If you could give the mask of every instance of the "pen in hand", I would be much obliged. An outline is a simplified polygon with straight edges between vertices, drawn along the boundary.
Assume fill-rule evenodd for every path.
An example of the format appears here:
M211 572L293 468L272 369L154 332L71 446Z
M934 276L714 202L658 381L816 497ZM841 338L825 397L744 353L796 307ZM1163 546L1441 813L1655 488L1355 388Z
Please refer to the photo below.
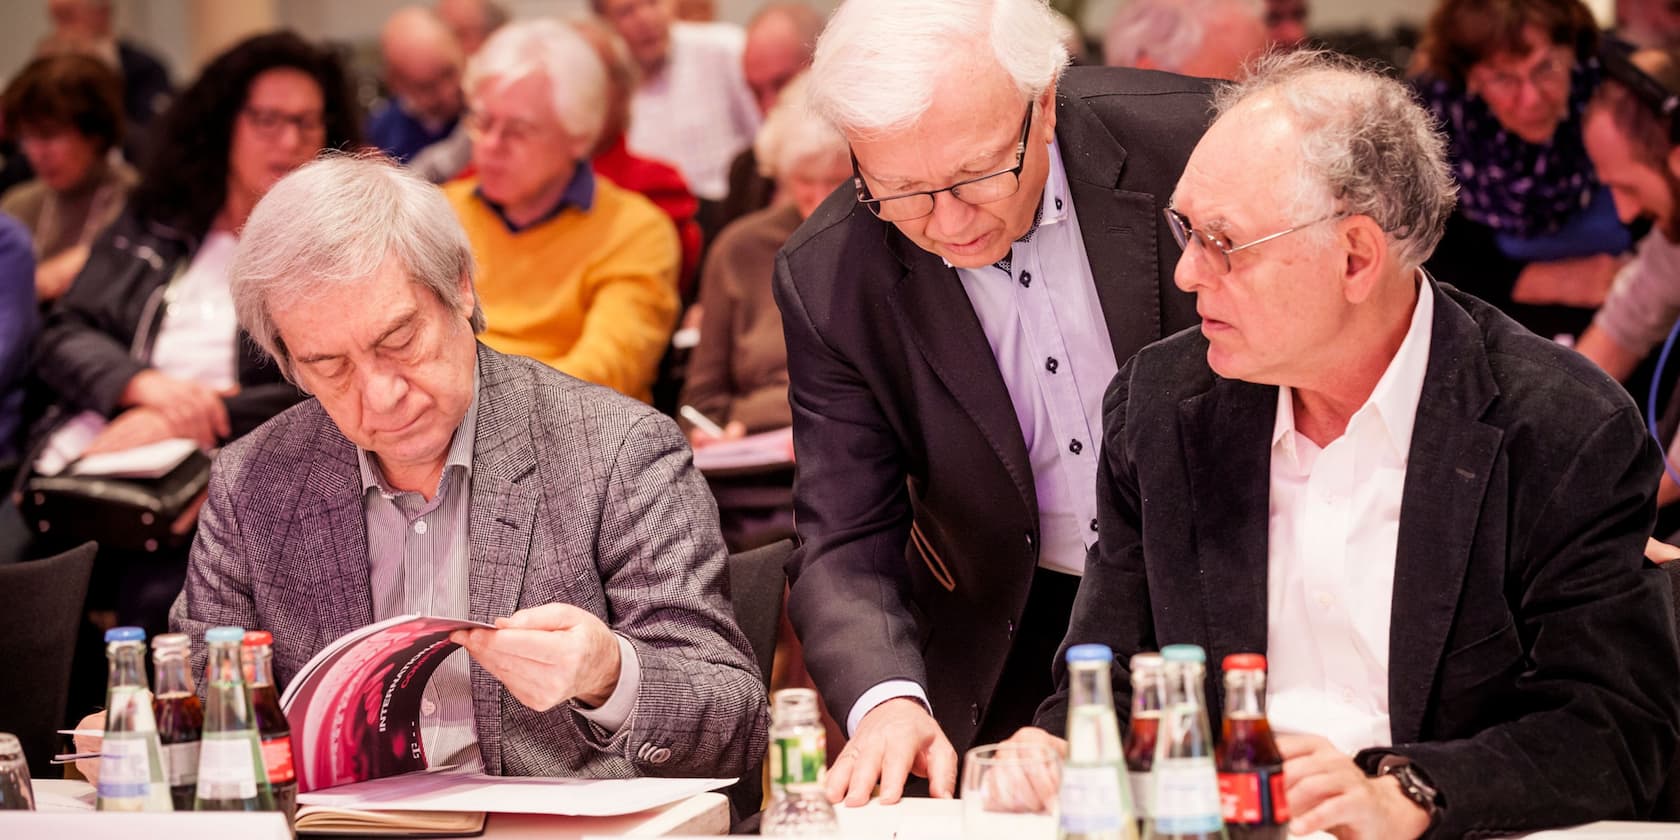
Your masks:
M725 430L704 414L690 405L685 404L678 409L680 415L698 429L715 438L721 438L725 436Z

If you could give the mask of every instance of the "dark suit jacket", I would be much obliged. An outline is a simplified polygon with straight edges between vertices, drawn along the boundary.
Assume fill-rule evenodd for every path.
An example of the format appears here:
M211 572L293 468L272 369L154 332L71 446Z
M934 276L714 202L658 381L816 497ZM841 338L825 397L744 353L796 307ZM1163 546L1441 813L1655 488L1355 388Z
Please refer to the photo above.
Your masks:
M1627 393L1583 358L1527 331L1491 306L1431 281L1436 298L1430 354L1405 475L1394 576L1388 686L1393 748L1365 750L1356 759L1370 773L1389 752L1408 757L1436 784L1445 802L1438 836L1520 831L1645 813L1675 752L1680 715L1680 670L1666 581L1642 559L1653 516L1660 457ZM1229 653L1266 650L1270 455L1278 389L1217 377L1206 364L1207 343L1197 329L1146 349L1118 373L1104 400L1105 445L1098 480L1102 541L1087 566L1066 643L1101 642L1114 648L1116 708L1129 710L1128 656L1172 643L1198 643L1214 664ZM1040 709L1037 722L1057 733L1065 726L1066 672L1058 665L1059 692ZM1217 730L1223 690L1215 666L1205 688Z
M489 774L599 777L736 775L757 766L766 748L767 709L758 668L728 605L725 557L713 503L676 425L643 404L526 359L478 346L480 394L471 474L469 618L482 622L545 603L567 603L591 611L632 643L640 665L640 691L628 719L612 733L577 714L570 702L541 713L524 706L475 661L470 675L479 753ZM282 688L323 646L374 620L363 496L355 449L314 399L303 402L223 450L216 459L183 591L170 614L171 628L199 637L209 626L232 625L273 631L275 676ZM201 673L206 653L198 647L192 665Z
M796 520L802 544L790 562L790 617L804 644L808 665L833 714L843 720L862 693L886 679L909 679L926 687L936 719L959 752L966 747L992 699L1020 618L1036 565L1039 526L1033 477L1020 427L985 335L955 271L856 204L850 187L842 187L808 219L779 254L774 288L786 332L797 459ZM1122 362L1144 345L1194 321L1193 301L1171 283L1178 252L1160 212L1209 116L1206 86L1198 81L1164 74L1112 69L1072 69L1057 91L1057 137L1115 357Z

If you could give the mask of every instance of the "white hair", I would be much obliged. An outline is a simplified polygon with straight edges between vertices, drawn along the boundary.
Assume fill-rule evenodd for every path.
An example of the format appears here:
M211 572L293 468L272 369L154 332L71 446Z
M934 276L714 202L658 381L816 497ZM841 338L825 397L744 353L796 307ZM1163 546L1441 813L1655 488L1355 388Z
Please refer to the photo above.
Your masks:
M913 126L932 106L936 86L946 75L954 54L986 49L1013 81L1022 98L1034 99L1055 83L1069 58L1057 17L1043 0L847 0L834 13L818 42L810 74L811 108L848 135L873 136Z
M833 158L845 159L849 151L846 140L834 126L811 111L807 75L799 74L784 87L755 138L754 151L761 175L772 178L783 177L801 169L815 169L826 166Z
M580 156L593 147L600 137L607 111L607 74L595 49L571 26L555 19L513 22L496 30L469 62L463 77L463 90L474 109L484 85L506 86L533 76L545 80L553 98L554 114L574 142L573 153Z
M1136 67L1144 56L1149 57L1158 69L1178 72L1203 48L1211 22L1221 13L1242 14L1260 22L1261 10L1257 0L1132 0L1112 17L1104 39L1104 63L1110 66Z
M293 364L271 316L272 302L305 300L327 286L367 283L388 259L394 259L417 285L454 308L463 275L470 283L475 270L471 247L451 207L439 188L376 154L358 156L330 152L281 178L256 205L242 230L230 269L230 286L240 327L278 364L286 378L296 382ZM469 322L475 333L485 330L485 316L476 301Z

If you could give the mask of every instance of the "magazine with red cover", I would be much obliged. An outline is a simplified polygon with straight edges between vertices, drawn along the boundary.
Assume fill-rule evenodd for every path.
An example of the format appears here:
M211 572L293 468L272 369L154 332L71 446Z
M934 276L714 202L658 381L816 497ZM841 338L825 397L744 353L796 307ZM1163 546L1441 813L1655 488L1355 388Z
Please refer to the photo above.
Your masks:
M316 654L289 683L281 701L294 738L296 771L300 793L428 768L419 720L424 687L440 663L460 647L448 640L451 631L493 626L468 620L406 615L373 624L343 636Z

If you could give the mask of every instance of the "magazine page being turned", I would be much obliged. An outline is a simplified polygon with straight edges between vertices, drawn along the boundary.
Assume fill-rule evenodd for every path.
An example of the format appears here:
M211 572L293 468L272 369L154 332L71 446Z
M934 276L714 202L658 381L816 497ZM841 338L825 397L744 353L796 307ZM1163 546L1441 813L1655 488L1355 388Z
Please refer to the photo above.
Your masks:
M294 738L299 792L303 792L427 769L427 761L419 721L424 688L439 664L460 647L448 640L451 631L492 626L467 620L404 615L364 627L338 639L315 655L288 685L281 701Z

